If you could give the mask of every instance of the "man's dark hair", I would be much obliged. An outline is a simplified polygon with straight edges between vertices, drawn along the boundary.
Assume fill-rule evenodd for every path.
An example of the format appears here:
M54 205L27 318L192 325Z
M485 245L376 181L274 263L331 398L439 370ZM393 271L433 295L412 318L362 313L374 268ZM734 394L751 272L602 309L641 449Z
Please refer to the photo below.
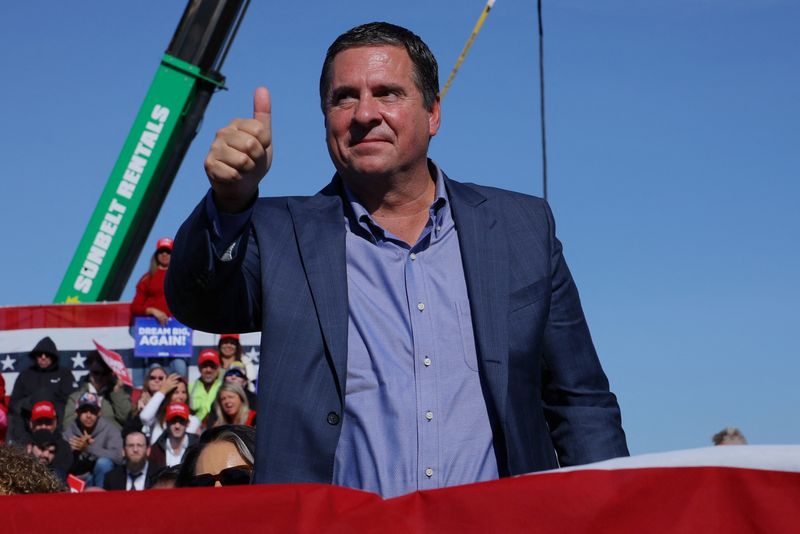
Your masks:
M180 464L173 466L165 466L157 470L152 477L150 484L152 486L162 483L174 482L177 480L181 465Z
M320 79L320 95L322 111L325 111L328 91L330 83L332 63L336 55L345 50L352 48L371 46L391 46L404 47L408 54L414 67L413 76L415 84L421 92L426 109L431 110L438 97L439 90L438 71L437 61L428 47L419 36L402 27L384 22L373 22L355 27L339 36L329 47L324 62Z

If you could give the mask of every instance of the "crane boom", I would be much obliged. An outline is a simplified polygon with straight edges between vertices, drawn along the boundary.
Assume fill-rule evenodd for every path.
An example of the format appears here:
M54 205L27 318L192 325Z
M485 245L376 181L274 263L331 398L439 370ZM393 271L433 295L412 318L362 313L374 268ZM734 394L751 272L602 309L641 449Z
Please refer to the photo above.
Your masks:
M224 86L224 78L219 71L247 8L250 0L190 0L156 73L55 297L54 302L93 302L119 299L191 142L195 136L203 115L213 93Z

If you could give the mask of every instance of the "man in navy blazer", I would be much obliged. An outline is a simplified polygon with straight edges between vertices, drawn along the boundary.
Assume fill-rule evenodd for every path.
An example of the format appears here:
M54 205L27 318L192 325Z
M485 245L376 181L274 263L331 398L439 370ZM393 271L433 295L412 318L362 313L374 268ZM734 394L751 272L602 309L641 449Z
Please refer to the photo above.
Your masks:
M255 90L253 119L238 119L218 132L205 163L212 189L177 232L166 288L170 308L179 320L198 329L215 332L262 331L255 482L316 482L340 484L378 492L385 496L591 462L628 454L619 408L595 352L576 289L555 234L553 217L545 201L528 195L450 180L428 157L428 143L440 126L437 65L426 45L410 31L387 23L371 23L347 31L329 47L319 85L329 151L337 172L330 184L313 197L258 198L258 185L272 162L271 104L265 87Z

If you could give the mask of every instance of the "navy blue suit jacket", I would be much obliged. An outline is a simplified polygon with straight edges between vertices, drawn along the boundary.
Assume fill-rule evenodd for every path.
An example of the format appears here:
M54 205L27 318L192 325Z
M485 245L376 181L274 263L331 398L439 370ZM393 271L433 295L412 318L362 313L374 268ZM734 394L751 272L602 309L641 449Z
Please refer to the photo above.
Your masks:
M211 225L202 202L177 232L165 290L171 310L182 323L209 332L262 331L259 382L256 469L255 482L331 482L346 391L348 306L343 202L338 178L313 197L260 198L256 202L248 230L239 238L233 261L222 262L211 243ZM546 203L533 196L445 179L459 240L472 314L483 394L489 413L500 476L506 476L628 455L618 404L597 358L580 304L578 294L556 238L553 217Z

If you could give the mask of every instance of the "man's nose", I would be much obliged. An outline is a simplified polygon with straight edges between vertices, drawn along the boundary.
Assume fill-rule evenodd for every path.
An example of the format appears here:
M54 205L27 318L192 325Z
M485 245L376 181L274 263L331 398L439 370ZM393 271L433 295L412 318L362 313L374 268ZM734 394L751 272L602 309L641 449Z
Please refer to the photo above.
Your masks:
M360 97L353 117L355 122L361 125L373 125L381 121L380 105L378 100L369 95Z

